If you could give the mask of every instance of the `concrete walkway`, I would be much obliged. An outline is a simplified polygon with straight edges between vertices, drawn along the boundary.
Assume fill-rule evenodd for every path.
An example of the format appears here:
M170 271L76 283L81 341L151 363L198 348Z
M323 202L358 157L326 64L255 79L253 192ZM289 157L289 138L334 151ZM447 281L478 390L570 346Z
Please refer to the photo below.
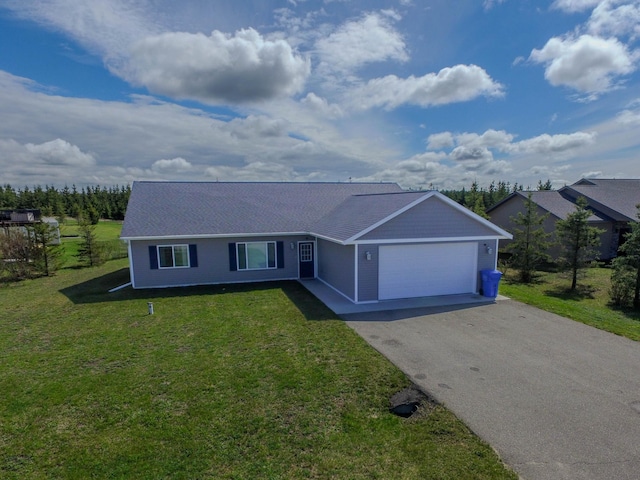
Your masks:
M403 310L403 311L423 309L427 307L433 307L493 303L497 300L503 300L507 298L499 295L497 299L484 297L478 294L472 294L450 295L391 300L376 302L355 304L318 279L303 279L299 282L304 286L335 313L339 315L370 312L393 311Z
M640 478L640 344L510 300L485 305L461 305L391 311L354 313L343 315L348 325L407 374L414 382L454 412L474 431L496 449L506 463L526 480L567 479L635 480Z

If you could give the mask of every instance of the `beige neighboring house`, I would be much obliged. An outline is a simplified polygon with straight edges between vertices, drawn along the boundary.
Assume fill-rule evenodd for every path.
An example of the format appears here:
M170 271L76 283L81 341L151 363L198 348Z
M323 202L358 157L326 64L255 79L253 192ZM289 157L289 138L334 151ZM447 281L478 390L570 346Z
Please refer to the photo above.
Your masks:
M599 260L609 260L617 256L619 246L623 243L625 234L630 231L629 223L638 220L636 205L640 204L640 179L582 179L573 184L554 191L515 192L487 210L491 222L512 233L515 227L513 220L519 212L525 213L525 203L530 193L540 215L549 214L544 224L544 230L552 234L551 240L555 240L555 225L557 221L566 219L567 215L575 211L577 198L583 197L587 200L588 208L592 213L588 220L591 226L604 230L600 237L601 241L598 254ZM560 248L556 245L550 249L549 254L555 259L560 255ZM500 248L505 247L511 240L500 240Z

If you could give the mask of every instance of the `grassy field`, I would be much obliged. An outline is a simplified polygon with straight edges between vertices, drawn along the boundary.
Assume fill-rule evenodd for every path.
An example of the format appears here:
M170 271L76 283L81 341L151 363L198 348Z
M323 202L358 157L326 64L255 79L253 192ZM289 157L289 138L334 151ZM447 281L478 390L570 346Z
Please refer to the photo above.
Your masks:
M81 242L79 235L79 230L75 219L68 218L60 227L60 231L64 248L63 253L63 263L62 268L72 268L77 267L80 263L77 256ZM106 245L113 249L119 238L122 227L122 222L106 220L101 220L95 227L96 239L104 245Z
M109 294L107 290L128 281L127 260L114 260L98 268L64 268L56 276L0 285L0 392L0 479L88 478L257 479L515 479L490 449L443 407L424 405L417 415L405 420L388 412L390 396L409 385L407 378L295 282L237 286L139 291L125 289ZM146 314L149 301L154 303L155 315Z
M569 291L571 281L567 274L552 272L540 272L536 281L530 285L519 284L513 281L516 271L507 271L506 278L500 283L500 293L511 298L586 324L635 340L640 340L640 311L620 308L611 305L609 296L611 269L606 267L595 267L584 270L584 276L578 282L579 288L574 292Z

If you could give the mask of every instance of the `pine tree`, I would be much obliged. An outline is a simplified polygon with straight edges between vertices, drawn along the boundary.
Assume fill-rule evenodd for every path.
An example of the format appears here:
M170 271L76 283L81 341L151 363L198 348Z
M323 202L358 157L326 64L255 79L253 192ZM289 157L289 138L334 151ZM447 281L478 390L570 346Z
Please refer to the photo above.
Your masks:
M101 246L98 241L95 232L95 225L92 224L90 220L80 217L78 223L78 227L80 231L81 242L79 250L77 255L84 264L88 266L98 266L105 262L102 253Z
M29 227L29 233L33 238L34 250L33 257L35 269L42 274L49 276L51 273L59 268L62 254L62 247L59 241L58 228L45 222L40 221Z
M510 243L506 250L512 254L511 261L512 266L519 270L519 280L524 283L529 283L533 280L537 267L542 263L551 259L547 252L551 243L548 240L551 234L546 232L543 227L543 223L550 215L539 215L537 211L537 204L533 201L531 191L525 202L525 208L524 213L519 211L515 218L511 217L512 222L516 225L513 232L514 238L512 243Z
M612 283L615 276L623 281L627 285L621 285L621 287L633 292L632 303L635 308L640 308L640 222L636 221L630 224L631 231L625 237L625 243L620 246L619 250L621 254L612 262L614 270L612 274ZM640 221L640 205L637 205L637 217ZM626 270L629 275L623 275Z
M596 247L600 245L600 240L599 235L603 231L588 225L588 219L591 215L591 211L587 209L587 200L583 197L579 197L576 202L576 207L575 211L569 214L565 220L560 220L556 222L556 229L558 241L562 248L564 253L560 260L562 266L571 271L572 275L571 290L575 290L577 286L577 280L578 272L585 267L595 258L596 252Z

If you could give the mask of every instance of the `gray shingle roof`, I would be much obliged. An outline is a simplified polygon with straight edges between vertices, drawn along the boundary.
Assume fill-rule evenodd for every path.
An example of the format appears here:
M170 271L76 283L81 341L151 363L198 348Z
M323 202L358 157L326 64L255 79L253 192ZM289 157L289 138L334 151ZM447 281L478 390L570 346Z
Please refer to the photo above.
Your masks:
M557 191L537 191L535 192L531 192L533 201L542 208L550 213L560 219L566 219L568 215L576 210L576 206L574 202L562 195ZM587 220L592 222L603 221L602 217L596 214L592 214ZM526 199L529 192L517 192Z
M334 212L336 225L346 225L350 218L342 213L338 206L354 195L399 193L403 191L397 184L385 183L280 183L174 182L134 182L121 236L128 238L246 234L311 232L323 217L326 225L330 224L329 215ZM347 206L355 223L360 224L362 218L354 216L359 212L368 215L374 203L380 201L360 199Z
M573 191L589 200L594 201L618 214L618 215L613 214L616 220L630 221L637 220L636 215L638 211L636 205L640 204L640 179L583 179L568 187L561 189L569 192Z
M379 222L415 201L424 196L426 192L395 192L395 193L356 195L349 197L314 225L313 232L320 235L339 240L346 240L361 232L367 228Z

